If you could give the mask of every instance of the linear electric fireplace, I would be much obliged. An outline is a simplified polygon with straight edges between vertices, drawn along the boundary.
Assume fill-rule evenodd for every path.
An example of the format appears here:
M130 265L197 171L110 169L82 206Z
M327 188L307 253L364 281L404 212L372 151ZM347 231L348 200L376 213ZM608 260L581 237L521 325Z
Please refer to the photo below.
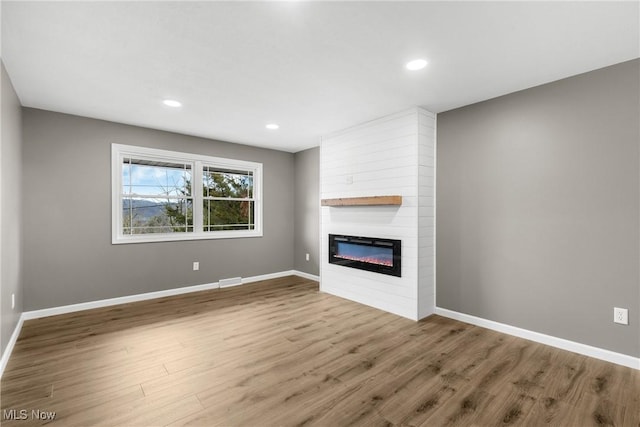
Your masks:
M401 277L401 240L384 239L369 237L361 237L329 234L329 263L359 269L370 271L393 276Z

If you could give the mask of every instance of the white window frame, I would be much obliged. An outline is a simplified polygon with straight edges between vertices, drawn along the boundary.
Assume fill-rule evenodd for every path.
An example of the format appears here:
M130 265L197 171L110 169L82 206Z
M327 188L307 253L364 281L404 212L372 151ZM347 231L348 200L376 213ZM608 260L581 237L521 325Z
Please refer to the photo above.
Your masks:
M112 244L121 244L172 241L258 237L263 237L262 222L263 213L262 204L262 167L261 163L172 151L112 143L111 169L112 177L111 181L112 191ZM123 225L123 193L122 176L123 160L128 157L151 158L166 162L191 163L192 171L193 220L194 232L158 233L126 235L122 233ZM253 175L254 221L254 230L236 230L204 231L203 222L203 197L201 188L203 166L219 167L223 169L252 171Z

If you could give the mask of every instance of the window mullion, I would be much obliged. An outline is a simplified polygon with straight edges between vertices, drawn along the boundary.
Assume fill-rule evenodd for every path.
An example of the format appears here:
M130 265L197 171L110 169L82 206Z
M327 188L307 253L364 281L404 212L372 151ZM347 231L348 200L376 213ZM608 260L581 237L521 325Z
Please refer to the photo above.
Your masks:
M202 172L203 165L201 161L195 161L194 164L192 188L193 206L193 213L194 233L203 233L203 194L202 190L203 174L203 170Z

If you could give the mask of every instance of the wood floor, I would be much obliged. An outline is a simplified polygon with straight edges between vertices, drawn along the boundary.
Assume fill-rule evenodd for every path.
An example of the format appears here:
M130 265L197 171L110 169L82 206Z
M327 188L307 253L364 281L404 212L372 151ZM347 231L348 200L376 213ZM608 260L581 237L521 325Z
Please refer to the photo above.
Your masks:
M360 426L510 426L640 426L640 372L437 316L416 322L319 292L317 283L296 276L253 284L26 321L1 382L2 426L54 425L59 426ZM32 419L33 411L56 412L54 421ZM27 420L6 420L20 417L23 409Z

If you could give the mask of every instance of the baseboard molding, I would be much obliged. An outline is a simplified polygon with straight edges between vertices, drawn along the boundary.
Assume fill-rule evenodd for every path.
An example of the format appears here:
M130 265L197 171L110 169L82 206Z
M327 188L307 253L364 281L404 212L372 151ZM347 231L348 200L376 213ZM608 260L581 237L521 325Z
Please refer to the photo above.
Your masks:
M2 378L3 374L13 350L21 331L24 320L23 315L21 315L16 326L4 351L0 360L0 378Z
M63 306L49 308L38 310L24 312L21 317L23 320L27 320L45 317L110 306L154 299L171 296L220 288L220 284L217 282L213 283L205 284L184 287L133 295L100 300ZM224 287L235 286L294 275L305 277L306 273L298 272L294 270L288 270L280 272L242 278L241 282L226 286Z
M24 320L28 320L33 319L57 315L92 309L153 299L207 290L215 289L219 288L218 282L214 283L190 286L146 293L100 300L37 310L24 312L23 314Z
M532 331L493 321L462 313L438 307L436 307L435 314L445 317L515 336L554 347L613 363L635 369L640 370L640 358L638 358L604 349Z
M0 378L1 378L22 328L24 321L34 319L104 307L165 297L220 288L219 282L190 286L166 290L100 300L25 312L22 313L11 337L0 359ZM319 281L319 277L294 270L288 270L280 272L242 278L240 283L236 283L228 286L235 286L294 275L313 280Z
M302 277L306 279L307 279L319 282L320 281L320 277L316 275L314 275L296 270L292 270L291 273L294 275Z
M284 271L275 273L242 278L242 284L252 283L255 282L274 279L288 276L295 275L293 270Z
M569 351L639 370L640 370L640 358L619 353L524 329L462 313L442 308L436 307L435 314L445 317L493 330ZM24 321L32 319L121 304L219 288L218 283L198 285L109 299L32 311L22 313L0 360L0 379L3 374L21 331ZM295 270L281 272L244 278L241 284L250 283L294 275L319 282L320 277Z

